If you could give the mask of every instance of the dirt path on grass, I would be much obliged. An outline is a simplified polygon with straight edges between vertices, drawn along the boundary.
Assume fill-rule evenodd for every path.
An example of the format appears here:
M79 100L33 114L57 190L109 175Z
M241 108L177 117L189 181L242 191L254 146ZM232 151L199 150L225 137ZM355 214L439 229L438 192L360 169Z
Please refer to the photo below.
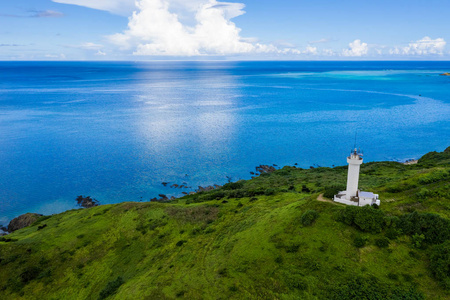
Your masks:
M336 204L337 204L337 203L329 199L324 198L323 195L324 194L320 194L317 198L318 201L331 203Z

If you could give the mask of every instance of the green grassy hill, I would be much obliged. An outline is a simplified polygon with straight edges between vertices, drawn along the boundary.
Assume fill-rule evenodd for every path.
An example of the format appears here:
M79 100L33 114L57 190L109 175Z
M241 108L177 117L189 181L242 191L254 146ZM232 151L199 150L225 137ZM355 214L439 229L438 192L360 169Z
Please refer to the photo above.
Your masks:
M408 165L392 162L379 162L363 164L361 169L360 188L381 194L381 209L350 207L334 203L318 195L330 196L346 182L346 167L320 168L305 170L289 167L250 180L227 184L220 189L184 197L169 203L124 203L70 211L49 217L42 217L31 226L15 232L0 240L0 299L266 299L450 299L450 148L441 153L429 153L419 160L418 164Z

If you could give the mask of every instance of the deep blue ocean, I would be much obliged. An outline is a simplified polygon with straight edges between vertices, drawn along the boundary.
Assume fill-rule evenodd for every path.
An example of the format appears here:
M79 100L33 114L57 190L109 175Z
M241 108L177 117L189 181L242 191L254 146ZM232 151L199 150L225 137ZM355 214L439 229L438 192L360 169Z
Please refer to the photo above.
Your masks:
M6 224L13 217L28 212L51 214L74 208L77 195L91 195L103 204L127 201L146 201L161 194L178 196L195 189L200 185L223 184L228 180L249 179L256 166L263 164L292 165L296 163L301 167L343 165L357 135L357 146L364 150L365 161L402 160L417 158L430 151L443 151L450 143L450 77L438 75L450 71L450 62L56 62L0 62L0 224ZM172 183L188 185L189 189L169 188ZM161 182L170 182L165 188Z

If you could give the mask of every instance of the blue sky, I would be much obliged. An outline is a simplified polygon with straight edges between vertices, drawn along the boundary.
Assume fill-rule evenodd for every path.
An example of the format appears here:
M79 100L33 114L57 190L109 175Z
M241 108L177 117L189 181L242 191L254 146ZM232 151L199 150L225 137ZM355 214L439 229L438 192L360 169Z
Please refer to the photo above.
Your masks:
M362 0L280 0L276 1L260 0L245 0L237 2L225 2L212 0L118 0L0 0L0 60L141 60L164 59L268 59L339 60L450 60L450 26L447 19L450 14L450 1L444 0L419 1L415 0L376 1Z

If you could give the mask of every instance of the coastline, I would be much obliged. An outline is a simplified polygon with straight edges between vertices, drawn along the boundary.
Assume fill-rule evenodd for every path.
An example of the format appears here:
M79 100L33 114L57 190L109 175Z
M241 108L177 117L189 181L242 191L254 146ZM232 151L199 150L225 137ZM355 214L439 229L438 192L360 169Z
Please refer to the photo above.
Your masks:
M214 190L222 187L222 185L214 184L213 185L203 186L198 186L198 188L193 191L187 192L182 192L178 197L172 196L170 198L164 194L159 194L158 197L160 198L154 197L146 201L123 201L116 203L99 203L98 206L131 202L132 203L150 202L169 203L183 197L190 195L194 195L198 193L206 192ZM253 179L266 173L271 173L277 170L279 170L285 167L291 167L301 169L296 162L293 166L287 165L280 167L276 164L268 165L260 165L255 168L256 172L250 171L251 178L246 180ZM8 224L0 224L0 236L4 236L10 234L7 230L10 223L14 220L28 214L39 214L34 212L28 212L23 214L17 215L9 220ZM413 165L418 163L419 159L407 159L403 161L390 161L406 165ZM169 182L164 182L164 181L160 183L165 187L175 189L179 189L183 187L183 185L173 183L169 186ZM42 216L50 216L55 215L69 211L75 209L85 209L82 207L76 207L74 208L68 209L52 214L40 214ZM321 168L322 167L316 164L312 164L309 169ZM328 168L335 168L344 167L347 165L337 166L333 166ZM373 161L376 162L386 162L384 161ZM229 183L232 182L229 176ZM74 202L76 201L74 198Z

